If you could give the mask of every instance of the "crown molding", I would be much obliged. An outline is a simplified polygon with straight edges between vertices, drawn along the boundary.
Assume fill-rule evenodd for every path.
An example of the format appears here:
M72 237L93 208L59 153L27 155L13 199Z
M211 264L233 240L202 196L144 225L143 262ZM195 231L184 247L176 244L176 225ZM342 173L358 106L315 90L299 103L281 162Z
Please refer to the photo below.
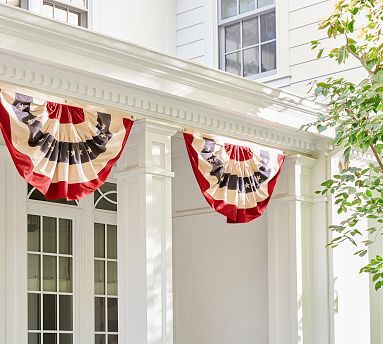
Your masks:
M75 105L90 104L164 122L180 129L189 127L269 145L290 151L308 154L316 153L321 142L329 140L328 136L304 132L296 132L300 125L313 120L317 111L326 111L322 105L259 83L160 53L84 29L51 20L24 10L5 5L0 5L0 86L11 88L25 89L44 95L49 95L62 100L66 99Z

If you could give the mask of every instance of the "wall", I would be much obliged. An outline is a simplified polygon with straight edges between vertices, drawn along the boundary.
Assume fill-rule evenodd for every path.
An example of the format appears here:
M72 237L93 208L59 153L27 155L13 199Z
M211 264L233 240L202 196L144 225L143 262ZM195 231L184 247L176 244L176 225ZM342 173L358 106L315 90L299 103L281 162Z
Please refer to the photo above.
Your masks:
M91 4L91 28L96 31L140 45L151 49L157 51L171 54L175 54L175 22L176 0L149 0L145 1L123 0L94 0Z
M247 225L226 225L224 217L211 211L200 192L185 152L183 140L173 139L173 169L176 175L173 182L173 226L174 292L175 344L230 344L234 343L249 344L268 344L268 308L267 217L264 216Z

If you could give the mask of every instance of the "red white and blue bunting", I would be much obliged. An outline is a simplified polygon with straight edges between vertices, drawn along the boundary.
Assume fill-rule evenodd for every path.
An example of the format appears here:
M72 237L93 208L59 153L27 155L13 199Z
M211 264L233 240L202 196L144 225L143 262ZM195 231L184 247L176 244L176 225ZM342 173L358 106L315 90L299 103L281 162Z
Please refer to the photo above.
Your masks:
M227 223L247 223L262 215L266 208L274 189L283 164L284 158L281 151L261 147L253 144L241 143L225 138L193 132L184 132L184 139L192 167L199 186L205 198L212 208L227 217Z
M48 199L66 198L68 200L75 200L93 192L105 182L113 166L119 158L128 138L133 121L129 119L109 114L41 100L14 92L2 90L0 96L0 127L11 156L20 175L29 183L37 188Z

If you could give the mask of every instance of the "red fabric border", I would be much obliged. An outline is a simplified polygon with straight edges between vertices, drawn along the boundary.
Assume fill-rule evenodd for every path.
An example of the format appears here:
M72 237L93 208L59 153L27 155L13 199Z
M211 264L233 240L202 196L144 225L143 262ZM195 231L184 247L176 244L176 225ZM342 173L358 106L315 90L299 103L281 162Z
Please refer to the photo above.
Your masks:
M121 155L129 135L133 122L132 120L124 118L123 123L126 130L121 149L117 156L109 161L103 169L98 174L98 178L84 183L79 183L69 184L65 181L55 183L51 183L51 179L46 176L33 172L34 166L29 157L16 150L12 143L12 137L10 121L10 116L0 100L0 127L6 144L16 168L21 177L23 177L26 181L37 189L49 200L54 199L65 198L68 200L75 200L83 197L91 193L102 185L106 180L109 175L112 168Z
M198 154L194 149L192 145L194 138L193 134L184 133L184 138L186 147L192 167L194 173L202 193L210 206L218 212L227 217L227 223L247 223L255 219L264 213L269 202L280 174L285 158L283 155L278 155L279 170L275 176L269 181L268 188L269 197L261 202L255 207L247 209L239 209L234 205L232 205L220 200L215 200L207 191L210 185L198 168Z

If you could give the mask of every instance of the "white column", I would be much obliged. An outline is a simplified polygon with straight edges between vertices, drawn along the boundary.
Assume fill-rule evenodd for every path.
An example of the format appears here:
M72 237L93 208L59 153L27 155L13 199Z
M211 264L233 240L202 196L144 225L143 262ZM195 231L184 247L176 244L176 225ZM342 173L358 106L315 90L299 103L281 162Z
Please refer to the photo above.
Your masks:
M5 343L27 343L27 314L26 310L27 300L27 218L26 206L27 188L26 182L19 176L13 163L5 147L0 146L0 155L1 159L0 168L0 208L1 216L0 225L2 228L0 231L1 250L3 255L0 265L0 269L4 274L1 275L0 290L5 287L5 301L1 308L5 313L4 331L0 334L2 340L5 332ZM4 297L4 290L0 295L0 297ZM2 319L0 315L0 328Z
M120 314L119 333L121 343L136 344L172 344L173 340L172 285L172 224L171 201L171 179L174 175L171 171L171 137L176 131L172 128L148 121L139 121L134 124L126 149L118 167L118 171L115 175L118 187L118 208L117 215L118 219L119 285Z
M326 199L313 197L313 193L318 187L316 175L320 179L326 171L324 162L301 156L287 157L277 189L268 209L269 253L269 344L324 343L329 343L328 278L328 253L325 247L327 240L327 208Z

